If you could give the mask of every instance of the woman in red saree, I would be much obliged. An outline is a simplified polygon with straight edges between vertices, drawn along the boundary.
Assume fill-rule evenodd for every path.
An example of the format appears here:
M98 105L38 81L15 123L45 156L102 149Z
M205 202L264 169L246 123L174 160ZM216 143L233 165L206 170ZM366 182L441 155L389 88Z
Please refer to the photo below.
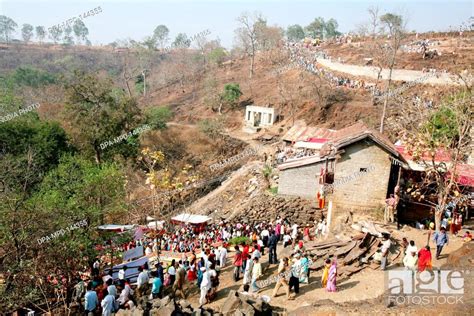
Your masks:
M432 271L432 256L430 250L430 248L427 244L427 246L421 249L418 253L418 271L421 272L427 269Z

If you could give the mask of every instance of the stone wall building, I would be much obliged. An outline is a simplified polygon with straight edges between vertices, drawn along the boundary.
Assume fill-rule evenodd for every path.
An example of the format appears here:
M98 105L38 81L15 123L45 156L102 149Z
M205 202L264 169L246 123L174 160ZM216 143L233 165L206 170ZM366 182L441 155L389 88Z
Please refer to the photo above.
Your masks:
M335 132L331 139L324 144L318 155L288 160L278 166L280 174L278 193L282 195L297 196L310 199L316 199L318 191L326 197L326 201L332 201L334 210L378 209L384 206L385 199L392 193L397 182L400 167L392 163L393 158L400 159L395 146L385 136L374 130L370 129L362 123L358 123L352 126Z

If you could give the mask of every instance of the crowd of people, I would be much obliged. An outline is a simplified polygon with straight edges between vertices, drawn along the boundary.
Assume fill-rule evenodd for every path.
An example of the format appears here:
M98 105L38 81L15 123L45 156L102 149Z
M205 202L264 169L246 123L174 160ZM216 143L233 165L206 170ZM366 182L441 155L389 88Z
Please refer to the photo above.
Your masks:
M122 264L118 271L104 268L110 266L100 259L109 257L99 257L92 263L89 273L85 273L77 280L72 297L73 302L88 315L102 314L110 315L120 309L129 309L137 305L142 297L161 298L166 293L176 297L186 298L186 287L196 286L200 293L199 303L203 305L212 301L217 295L220 271L228 264L228 249L232 246L234 253L232 260L234 281L239 282L242 274L244 290L255 293L260 290L259 282L263 274L262 264L267 251L269 264L278 264L282 273L288 269L288 281L284 277L279 279L274 291L276 296L278 289L284 286L288 295L293 289L295 294L299 294L299 284L308 282L311 263L303 243L313 238L322 238L326 233L324 221L315 222L312 226L299 227L296 223L278 217L275 221L252 224L244 223L228 223L223 221L217 224L210 224L203 229L197 230L189 224L170 229L158 238L144 237L118 246L118 250L128 250L138 246L144 246L147 257L157 256L158 260L152 269L146 264L139 266L135 283L126 277L128 268L137 268ZM278 243L285 247L292 247L292 261L288 257L277 260L277 248ZM159 255L165 252L181 255L181 260L173 259L167 266L161 261ZM335 289L335 279L328 270L328 290Z

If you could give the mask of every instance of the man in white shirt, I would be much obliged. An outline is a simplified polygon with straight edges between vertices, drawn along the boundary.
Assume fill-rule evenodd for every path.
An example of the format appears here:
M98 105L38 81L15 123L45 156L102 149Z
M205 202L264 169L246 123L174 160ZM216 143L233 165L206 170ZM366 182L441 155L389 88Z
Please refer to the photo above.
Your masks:
M207 270L206 272L206 267L201 267L201 270L203 273L202 279L200 287L201 291L199 300L200 306L204 305L206 302L206 296L208 292L211 287L211 282L210 275Z
M416 246L414 241L412 240L410 240L409 244L405 252L405 254L409 254L413 252L416 254L417 252L418 254L418 251L417 246Z
M292 232L291 236L293 240L296 240L298 232L298 226L296 223L292 225Z
M125 280L125 271L127 270L127 266L126 265L124 266L119 270L118 275L119 280Z
M145 255L148 256L152 254L152 250L150 246L151 245L147 245L146 249L145 250Z
M264 229L263 229L260 235L261 235L262 239L264 239L264 237L269 237L269 232L266 228Z
M220 268L223 269L225 267L227 254L227 249L223 246L221 246L220 253L220 258L219 256L220 264Z
M93 275L99 275L100 264L100 260L99 259L95 259L97 260L93 263Z
M391 242L389 238L389 234L385 234L387 233L383 234L383 240L381 250L382 254L381 263L381 270L385 270L385 269L387 265L389 250L391 246Z
M129 298L131 294L130 289L131 291L131 288L123 282L120 282L118 286L119 292L120 290L120 295L117 301L119 304L121 308L125 308L129 300Z
M137 280L137 293L138 297L140 297L145 294L149 286L148 281L149 283L149 277L147 272L140 266L138 269L139 273Z
M283 237L283 245L285 249L287 246L291 244L290 242L291 238L288 234L285 234Z
M105 284L109 279L111 279L113 280L113 273L112 269L110 270L109 270L107 275L105 275L102 279Z

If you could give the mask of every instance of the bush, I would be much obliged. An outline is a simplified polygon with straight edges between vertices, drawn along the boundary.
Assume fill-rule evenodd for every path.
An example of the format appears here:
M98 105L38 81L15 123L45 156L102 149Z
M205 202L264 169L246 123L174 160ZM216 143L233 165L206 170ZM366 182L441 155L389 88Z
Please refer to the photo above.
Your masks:
M272 170L271 166L267 165L266 164L263 170L263 175L266 176L264 177L268 179L272 173L273 170Z
M243 243L250 245L251 243L251 239L248 237L242 236L240 237L235 237L229 240L229 244L232 245L241 245Z
M173 114L169 107L165 106L160 106L162 107L158 107L150 108L150 109L146 111L147 123L149 123L155 129L162 129L166 128L166 123L172 118Z
M216 138L217 136L221 134L222 128L222 124L221 122L217 120L212 120L206 119L198 122L198 125L201 132L212 138Z
M28 86L37 88L38 87L46 85L53 84L57 82L56 76L45 71L29 67L20 67L13 73L12 77L16 84L20 86Z
M277 186L276 187L272 187L268 190L274 195L276 195L278 192L278 188Z

